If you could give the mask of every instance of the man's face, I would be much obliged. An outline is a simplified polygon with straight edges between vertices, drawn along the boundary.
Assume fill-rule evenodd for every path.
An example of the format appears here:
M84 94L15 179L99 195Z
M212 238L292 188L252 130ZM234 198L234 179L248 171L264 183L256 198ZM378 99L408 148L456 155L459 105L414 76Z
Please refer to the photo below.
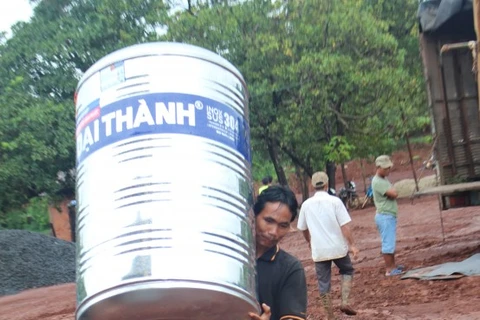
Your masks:
M380 172L380 174L382 177L386 177L390 174L391 168L392 167L387 167L389 168L379 168Z
M256 238L257 246L259 245L266 248L270 248L276 245L290 230L290 220L292 215L289 209L285 204L278 202L267 202L264 208L256 217Z

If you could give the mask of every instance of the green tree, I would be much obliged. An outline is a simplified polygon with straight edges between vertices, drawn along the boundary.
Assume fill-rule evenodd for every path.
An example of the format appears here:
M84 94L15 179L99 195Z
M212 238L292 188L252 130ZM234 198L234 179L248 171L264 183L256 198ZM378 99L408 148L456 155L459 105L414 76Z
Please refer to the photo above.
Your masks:
M37 194L61 195L74 194L73 176L69 174L74 167L74 115L73 96L80 76L97 60L116 49L136 43L157 40L186 42L204 47L221 54L239 68L246 80L250 94L250 122L254 159L269 157L281 184L287 184L287 174L294 169L301 175L307 176L325 166L333 170L336 164L358 157L366 157L392 147L392 141L408 132L414 132L426 116L421 75L415 35L415 1L409 0L405 4L381 0L306 0L188 1L184 10L171 6L170 1L152 0L35 0L34 15L30 22L14 25L12 38L0 40L0 181L0 213L26 202ZM401 114L412 120L405 122Z
M398 45L402 28L397 24L402 20L387 15L390 11L371 1L253 1L192 4L185 12L179 12L169 24L166 39L188 42L208 48L225 56L241 70L249 84L252 136L257 151L268 154L275 167L280 183L287 183L282 166L293 165L302 169L308 175L325 165L329 168L335 168L335 163L347 161L354 157L363 155L365 150L375 151L375 144L379 145L395 136L394 130L400 122L400 110L409 111L412 116L418 114L418 87L405 66L406 50ZM405 15L415 16L409 9L403 11ZM379 11L386 18L378 17Z
M285 30L285 21L275 14L281 7L281 2L263 1L247 1L209 2L190 6L188 10L178 12L171 20L168 26L168 33L162 38L167 40L185 42L207 48L222 55L239 68L246 80L250 94L250 121L253 151L262 154L268 154L274 166L280 184L287 184L287 179L283 167L284 158L278 145L278 138L271 127L275 120L283 92L275 78L273 72L274 68L286 57L277 51L281 50L281 35Z
M52 197L74 195L75 143L75 110L73 98L79 78L93 63L110 52L129 45L154 39L167 18L169 7L167 2L156 0L74 0L44 1L35 0L34 14L29 23L17 23L13 28L12 37L0 44L0 214L26 203L31 198L44 193Z
M362 1L340 1L332 2L304 1L300 2L290 1L286 10L291 31L288 35L290 39L292 58L286 65L279 65L275 70L278 79L291 87L290 94L283 102L282 112L277 113L276 128L281 139L282 148L296 155L296 164L302 167L309 175L323 165L327 164L327 169L334 167L334 163L344 162L355 156L355 150L362 150L370 141L371 136L379 136L390 121L396 121L395 118L383 118L383 125L367 126L373 119L404 98L399 91L408 75L403 69L404 51L399 48L397 40L388 31L388 24L373 16L369 10L363 9ZM334 172L330 172L331 181L334 181ZM295 84L301 85L296 89Z

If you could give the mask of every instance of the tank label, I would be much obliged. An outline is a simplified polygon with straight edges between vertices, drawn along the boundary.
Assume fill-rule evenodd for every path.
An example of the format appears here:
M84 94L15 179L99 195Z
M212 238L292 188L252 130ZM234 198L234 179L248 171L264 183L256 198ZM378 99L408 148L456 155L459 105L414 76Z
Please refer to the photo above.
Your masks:
M125 70L123 61L119 61L105 68L100 71L100 78L101 90L103 91L109 88L125 81Z
M84 159L97 150L109 145L125 139L145 134L157 134L161 133L174 134L189 134L214 140L222 143L236 150L244 156L247 161L251 161L250 153L249 128L248 124L240 113L233 109L216 101L201 96L173 93L155 93L124 99L101 107L98 99L91 103L77 120L76 138L77 152L77 161L79 165Z

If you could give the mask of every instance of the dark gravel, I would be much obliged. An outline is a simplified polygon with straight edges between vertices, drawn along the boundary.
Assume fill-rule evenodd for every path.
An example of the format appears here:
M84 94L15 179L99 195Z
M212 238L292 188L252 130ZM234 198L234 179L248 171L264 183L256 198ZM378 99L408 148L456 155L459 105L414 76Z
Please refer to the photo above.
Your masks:
M49 236L22 230L0 230L0 295L5 295L14 294L27 289L49 286L64 283L75 282L75 244Z

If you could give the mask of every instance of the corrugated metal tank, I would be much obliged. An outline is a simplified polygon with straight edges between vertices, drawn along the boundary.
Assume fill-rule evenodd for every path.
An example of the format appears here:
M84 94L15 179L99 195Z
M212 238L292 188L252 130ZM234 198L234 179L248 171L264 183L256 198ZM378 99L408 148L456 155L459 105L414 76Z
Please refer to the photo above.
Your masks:
M132 46L115 52L100 60L87 71L79 83L76 96L77 182L77 294L78 304L76 319L110 320L155 319L248 319L247 312L259 310L255 297L255 249L253 231L251 162L248 117L248 96L245 83L239 71L225 59L210 51L186 44L157 42Z

